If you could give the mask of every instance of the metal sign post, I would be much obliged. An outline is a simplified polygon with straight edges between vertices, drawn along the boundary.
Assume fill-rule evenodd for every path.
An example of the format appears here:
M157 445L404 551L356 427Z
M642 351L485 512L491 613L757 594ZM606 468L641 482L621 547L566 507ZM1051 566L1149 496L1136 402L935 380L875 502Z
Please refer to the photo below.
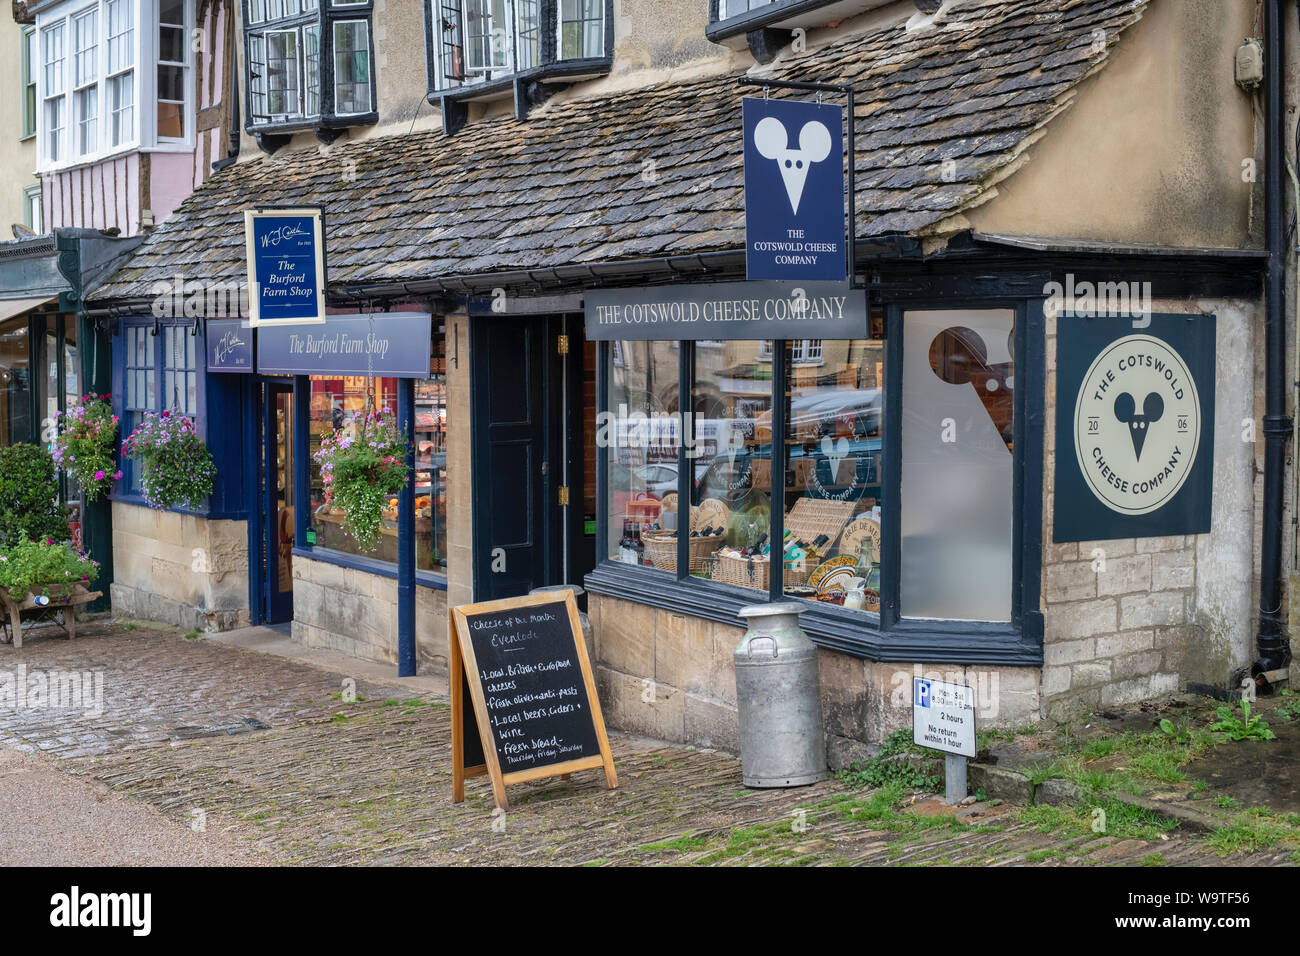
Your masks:
M967 795L967 759L976 756L975 702L973 688L963 685L919 678L914 678L913 711L913 737L915 745L945 753L945 803L959 804Z

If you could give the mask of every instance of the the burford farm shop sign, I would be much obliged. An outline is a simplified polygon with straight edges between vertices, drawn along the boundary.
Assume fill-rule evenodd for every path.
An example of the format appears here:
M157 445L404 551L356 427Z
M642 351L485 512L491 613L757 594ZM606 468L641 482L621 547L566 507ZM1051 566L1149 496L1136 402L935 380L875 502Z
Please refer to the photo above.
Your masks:
M321 210L309 208L263 208L245 212L246 250L248 272L250 325L254 327L282 324L320 323L325 321L325 251Z
M431 330L431 318L428 313L403 312L376 314L330 315L322 325L264 327L259 329L257 342L258 370L264 374L343 375L426 378L429 374Z
M1139 332L1125 319L1063 315L1058 320L1057 438L1054 541L1061 542L1209 532L1212 496L1215 353L1215 318L1211 316L1157 315Z
M868 317L865 290L851 290L846 284L830 282L781 283L775 281L681 285L618 290L594 290L585 294L586 335L589 340L753 340L793 338L853 339L867 337Z

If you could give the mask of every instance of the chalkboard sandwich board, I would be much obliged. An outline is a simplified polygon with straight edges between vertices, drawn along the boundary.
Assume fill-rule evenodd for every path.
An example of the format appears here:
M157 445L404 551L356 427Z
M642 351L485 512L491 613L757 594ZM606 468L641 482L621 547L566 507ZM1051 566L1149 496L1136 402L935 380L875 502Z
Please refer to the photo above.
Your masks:
M464 801L465 778L490 774L496 806L507 809L505 785L603 767L608 789L618 784L573 593L534 595L456 607L449 609L450 677L452 700L453 802Z

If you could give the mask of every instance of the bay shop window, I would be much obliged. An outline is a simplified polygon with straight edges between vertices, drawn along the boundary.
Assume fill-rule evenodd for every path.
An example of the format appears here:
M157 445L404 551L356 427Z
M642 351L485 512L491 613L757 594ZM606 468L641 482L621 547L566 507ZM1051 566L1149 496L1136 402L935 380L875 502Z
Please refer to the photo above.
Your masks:
M191 40L195 14L193 0L101 0L89 3L67 3L48 8L38 15L33 48L40 61L34 72L40 170L46 170L93 160L130 148L184 148L193 141L193 55Z
M375 122L376 115L371 22L373 4L368 0L245 0L247 127L252 132L291 131L310 128L337 129Z
M311 506L306 543L317 555L326 550L392 564L397 564L398 532L398 499L394 496L385 506L379 546L375 552L361 552L352 538L343 531L343 514L334 502L327 502L319 465L314 459L324 435L340 430L355 435L365 411L367 388L371 381L364 376L310 376L310 399L305 460L309 469ZM445 336L433 336L428 378L415 381L415 522L417 571L447 574L447 424ZM375 378L375 406L394 421L398 404L398 378Z
M1041 476L1040 437L1026 432L1025 401L1041 401L1041 376L1029 374L1031 398L1016 370L1032 337L1027 305L1015 302L986 308L892 307L872 315L868 339L686 342L622 340L602 343L603 563L588 582L591 589L725 620L746 601L797 600L806 605L805 625L820 642L865 654L894 653L907 660L941 659L945 649L985 644L991 660L1025 663L1040 628L1037 618L1038 537L1033 533L1042 507L1022 469Z

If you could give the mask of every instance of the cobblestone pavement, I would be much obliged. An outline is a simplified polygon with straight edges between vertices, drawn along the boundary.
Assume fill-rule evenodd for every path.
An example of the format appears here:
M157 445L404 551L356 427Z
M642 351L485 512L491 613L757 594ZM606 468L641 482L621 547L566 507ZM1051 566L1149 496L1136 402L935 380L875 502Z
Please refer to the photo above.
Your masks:
M105 708L99 717L65 711L0 711L0 742L59 758L56 766L144 802L184 826L201 809L210 832L236 839L271 862L303 864L764 864L1129 863L1214 864L1272 865L1287 861L1284 853L1241 854L1223 862L1192 836L1175 831L1164 840L1125 839L1058 829L1046 834L1012 806L968 808L955 821L930 800L900 813L834 780L798 790L753 791L741 787L738 762L728 755L676 747L613 733L612 743L621 786L608 792L598 770L510 788L511 810L495 816L486 779L470 780L463 805L450 803L450 713L444 700L408 697L383 684L358 682L358 702L337 700L342 676L290 661L180 636L173 630L88 629L77 641L33 639L19 652L0 648L0 676L21 660L30 669L105 669Z

